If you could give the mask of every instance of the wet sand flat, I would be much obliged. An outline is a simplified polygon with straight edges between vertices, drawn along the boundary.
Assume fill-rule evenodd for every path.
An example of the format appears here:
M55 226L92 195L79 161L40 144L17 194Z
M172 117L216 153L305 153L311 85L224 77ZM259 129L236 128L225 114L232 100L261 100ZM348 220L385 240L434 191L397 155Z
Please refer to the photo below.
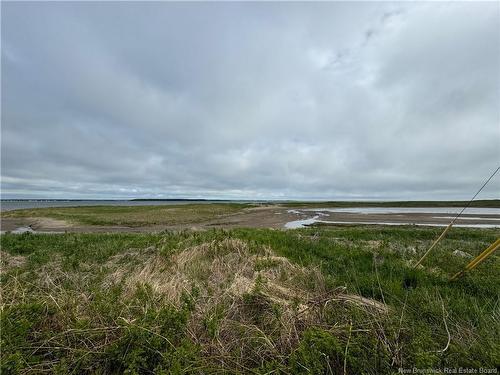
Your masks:
M298 217L295 221L287 223L287 228L296 228L304 226L300 220L305 220L305 225L310 225L314 223L328 224L332 225L339 224L374 224L397 225L415 225L446 226L453 220L460 211L456 208L430 208L413 209L409 208L384 208L379 209L369 208L365 209L361 208L345 209L316 209L290 210ZM500 227L500 209L495 208L477 209L468 209L454 223L455 226L469 227Z

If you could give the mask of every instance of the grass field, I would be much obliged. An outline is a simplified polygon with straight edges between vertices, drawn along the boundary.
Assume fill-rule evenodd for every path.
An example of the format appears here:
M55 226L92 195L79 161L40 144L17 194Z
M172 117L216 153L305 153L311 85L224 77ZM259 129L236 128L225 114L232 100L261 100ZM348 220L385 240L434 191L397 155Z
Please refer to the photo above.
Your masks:
M440 228L358 226L354 227L313 228L290 231L250 229L168 232L153 234L120 234L2 235L2 276L1 357L2 373L132 373L136 374L227 373L251 373L378 374L395 373L401 368L483 367L494 368L500 364L500 285L498 281L500 259L494 254L475 270L456 282L449 282L448 278L471 259L453 255L455 249L477 255L500 235L498 230L454 229L418 270L411 267L440 232Z
M194 223L205 221L222 217L236 213L252 205L229 203L222 203L220 204L195 204L160 206L97 206L63 207L29 209L25 209L2 212L2 217L9 218L46 217L65 221L76 224L93 225L110 225L136 227L160 225L176 225Z

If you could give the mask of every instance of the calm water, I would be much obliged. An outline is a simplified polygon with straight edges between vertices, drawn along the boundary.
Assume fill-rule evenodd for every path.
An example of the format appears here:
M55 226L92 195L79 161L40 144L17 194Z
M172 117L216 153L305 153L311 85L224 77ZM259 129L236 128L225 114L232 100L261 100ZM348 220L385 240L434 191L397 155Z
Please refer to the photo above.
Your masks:
M200 201L140 201L118 200L96 200L74 201L37 201L33 200L13 201L5 200L0 202L0 211L8 211L18 209L47 208L48 207L69 207L106 205L104 206L146 206L169 205L198 204L207 204L216 202L223 203L229 203L228 201L206 201L208 200ZM242 201L231 201L230 203L247 203Z

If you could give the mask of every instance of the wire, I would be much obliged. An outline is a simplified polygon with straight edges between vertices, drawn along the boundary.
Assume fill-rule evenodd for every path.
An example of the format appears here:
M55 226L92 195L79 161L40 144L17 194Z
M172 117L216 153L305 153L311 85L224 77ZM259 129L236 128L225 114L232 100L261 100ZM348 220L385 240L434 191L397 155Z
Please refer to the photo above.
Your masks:
M450 225L454 223L469 206L470 206L473 201L477 196L484 188L495 175L500 169L500 165L493 173L484 183L481 187L467 204L456 216L451 222Z
M500 165L493 173L484 183L481 187L467 204L455 217L434 242L431 246L415 265L414 268L418 267L428 255L431 251L441 240L450 229L455 222L461 215L471 204L472 202L477 196L484 188L500 169Z

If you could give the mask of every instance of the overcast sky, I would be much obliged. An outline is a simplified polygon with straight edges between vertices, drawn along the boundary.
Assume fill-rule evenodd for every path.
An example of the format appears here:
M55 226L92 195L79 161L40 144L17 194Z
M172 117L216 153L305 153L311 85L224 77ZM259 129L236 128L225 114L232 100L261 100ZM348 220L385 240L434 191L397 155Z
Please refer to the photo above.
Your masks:
M1 54L2 72L1 157L2 198L119 198L148 197L177 198L312 199L468 199L500 163L500 3L386 3L211 3L71 2L1 3ZM498 175L480 197L500 198L500 179Z

